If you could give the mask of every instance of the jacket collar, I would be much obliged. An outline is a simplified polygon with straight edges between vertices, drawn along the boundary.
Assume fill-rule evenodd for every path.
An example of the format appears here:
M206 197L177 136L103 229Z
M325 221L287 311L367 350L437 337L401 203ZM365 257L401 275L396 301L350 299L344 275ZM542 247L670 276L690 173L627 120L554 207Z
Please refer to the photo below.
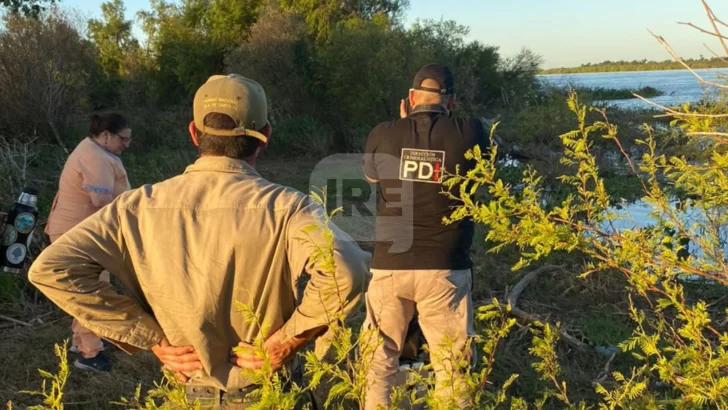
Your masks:
M239 173L258 177L260 176L256 170L249 164L246 161L223 156L203 156L198 159L191 165L186 168L184 173L208 171L224 172L229 173Z

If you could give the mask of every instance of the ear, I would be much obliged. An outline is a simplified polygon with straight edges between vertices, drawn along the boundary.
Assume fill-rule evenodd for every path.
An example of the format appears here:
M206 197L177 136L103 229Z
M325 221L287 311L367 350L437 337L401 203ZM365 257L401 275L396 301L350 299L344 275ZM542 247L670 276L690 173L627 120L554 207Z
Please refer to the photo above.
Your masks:
M410 89L408 94L409 100L410 108L414 108L416 104L415 98L415 94L414 90Z
M190 134L192 140L195 146L199 147L199 143L197 135L197 131L193 121L191 121L188 127L188 130Z
M261 149L265 149L269 145L271 136L272 136L272 127L270 123L266 123L265 127L260 131L262 134L266 136L267 142L260 146Z

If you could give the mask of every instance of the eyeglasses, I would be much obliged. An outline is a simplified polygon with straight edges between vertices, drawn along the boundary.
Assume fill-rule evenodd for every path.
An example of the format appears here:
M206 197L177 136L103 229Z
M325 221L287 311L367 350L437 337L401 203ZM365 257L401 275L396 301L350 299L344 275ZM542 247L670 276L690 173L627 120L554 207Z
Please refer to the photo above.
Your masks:
M121 139L123 143L129 143L132 139L132 137L126 137L121 135L117 133L112 133Z

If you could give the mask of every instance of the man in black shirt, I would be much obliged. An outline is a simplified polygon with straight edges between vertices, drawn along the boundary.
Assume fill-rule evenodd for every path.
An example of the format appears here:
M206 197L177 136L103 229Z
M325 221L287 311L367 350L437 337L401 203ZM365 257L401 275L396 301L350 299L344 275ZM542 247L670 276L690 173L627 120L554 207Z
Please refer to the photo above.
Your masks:
M376 227L376 240L372 265L372 277L367 294L367 319L364 328L377 329L384 342L376 349L369 374L365 409L375 409L378 404L388 405L390 392L396 375L408 324L417 310L418 320L431 351L431 358L437 379L438 391L444 397L457 397L453 406L464 405L464 398L446 387L459 384L448 382L453 373L449 363L457 357L473 360L473 349L466 348L468 338L473 335L471 290L472 275L469 251L473 239L474 227L470 219L446 226L442 218L450 215L457 203L441 193L443 169L454 174L457 165L463 173L473 165L463 157L466 151L477 145L484 149L490 143L480 120L456 118L451 115L455 100L454 78L448 67L432 64L422 68L415 77L408 101L401 102L401 119L380 124L369 135L363 159L363 170L368 181L379 185Z

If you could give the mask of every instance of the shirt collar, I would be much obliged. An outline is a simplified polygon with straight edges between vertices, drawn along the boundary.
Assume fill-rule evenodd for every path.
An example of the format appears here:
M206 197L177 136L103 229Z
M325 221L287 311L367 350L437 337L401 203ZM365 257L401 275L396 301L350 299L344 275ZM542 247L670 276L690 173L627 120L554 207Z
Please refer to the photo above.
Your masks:
M450 115L447 109L441 105L418 105L413 108L413 111L408 115L412 116L420 114L424 114L428 115L437 114Z
M99 150L105 154L111 157L119 162L121 162L121 158L115 154L109 151L98 143L93 137L87 137L88 142L89 140L91 145L96 147Z
M222 156L203 156L198 159L191 165L186 168L184 173L207 171L212 171L244 174L259 177L258 173L250 164L243 160Z

